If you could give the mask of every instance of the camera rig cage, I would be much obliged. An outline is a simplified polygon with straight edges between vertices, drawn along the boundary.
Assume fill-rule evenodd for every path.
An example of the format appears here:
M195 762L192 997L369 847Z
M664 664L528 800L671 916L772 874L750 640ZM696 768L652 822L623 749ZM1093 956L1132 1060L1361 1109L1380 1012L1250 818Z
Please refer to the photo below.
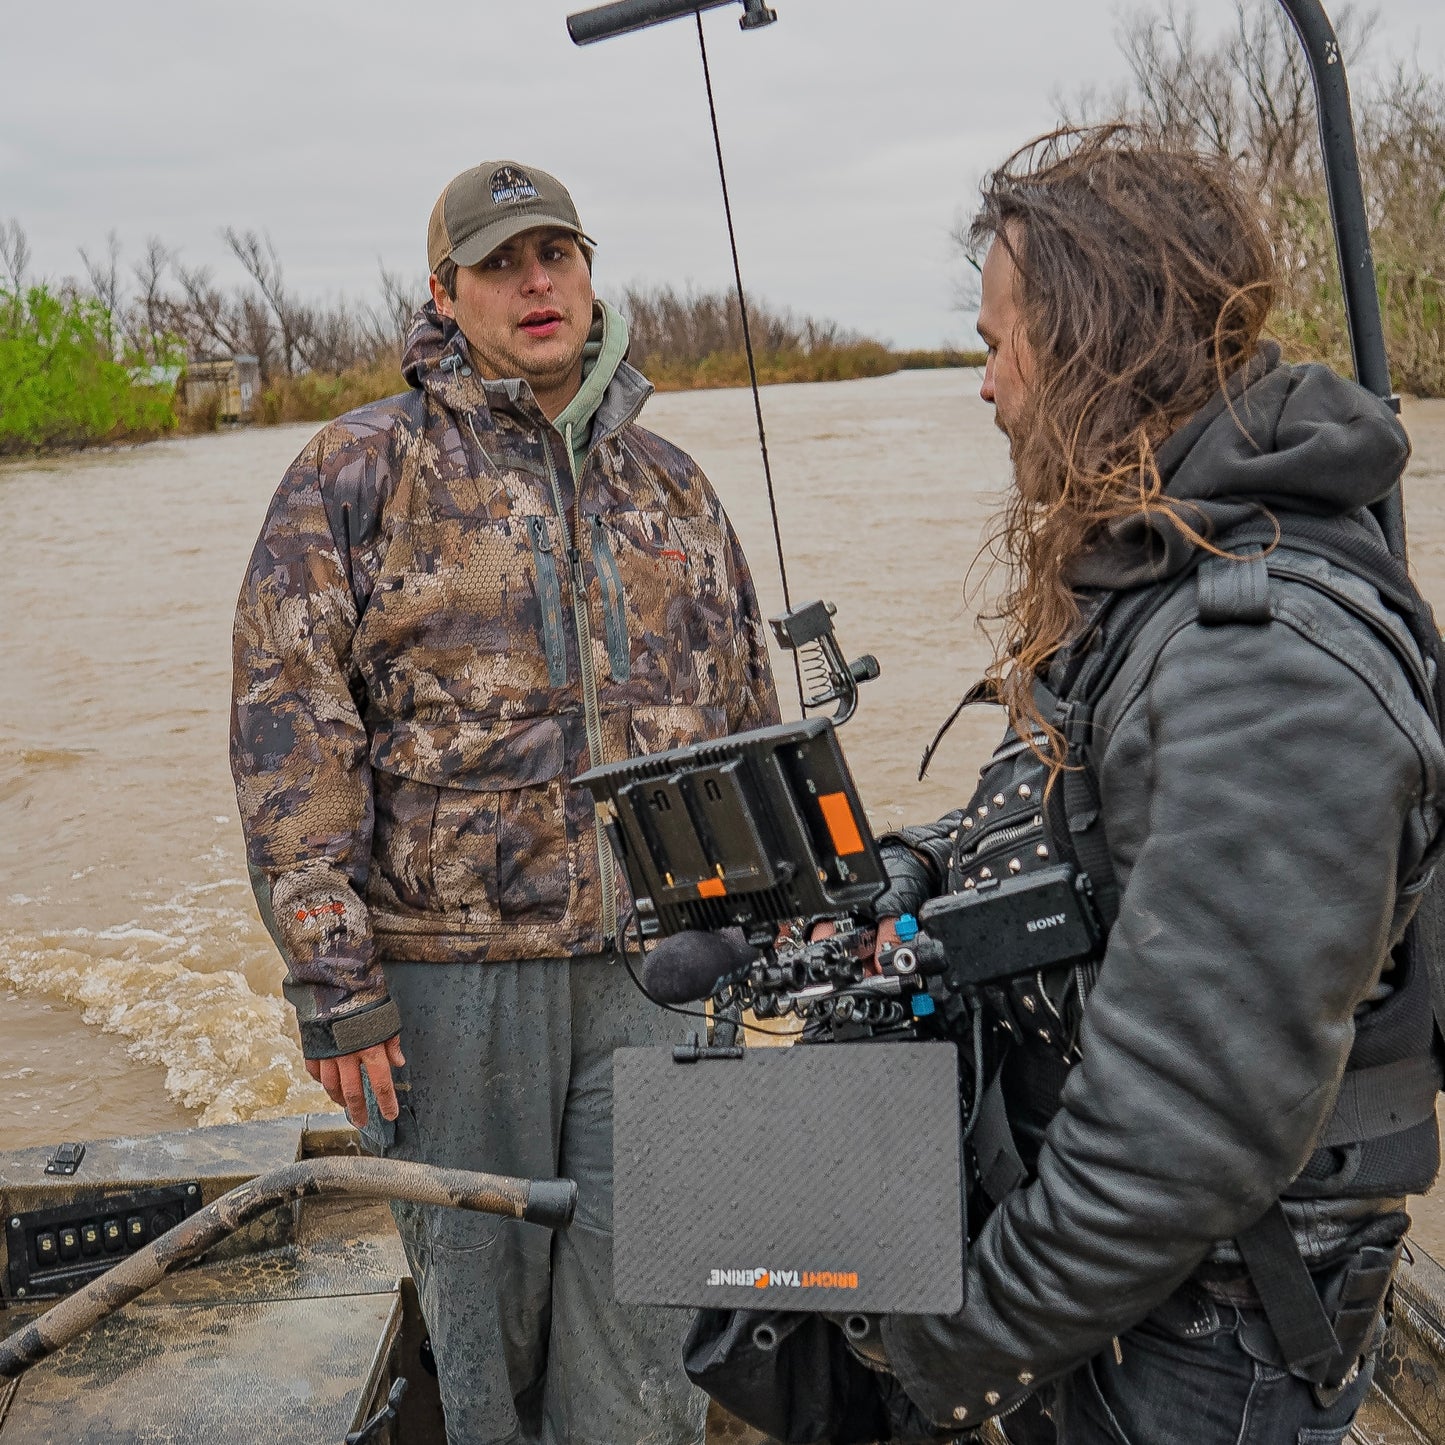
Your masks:
M915 919L898 920L899 944L876 951L876 906L887 889L887 872L836 735L836 721L851 714L858 684L877 673L872 658L846 663L832 633L831 608L817 602L773 622L780 642L802 653L815 705L839 703L835 718L813 717L594 768L575 779L591 793L631 886L642 944L678 934L739 929L758 954L720 977L703 968L700 988L713 987L712 1043L617 1051L614 1064L615 1286L620 1299L641 1304L774 1308L835 1313L946 1312L960 1307L965 1250L965 1148L985 1087L985 1006L1027 975L1089 955L1098 941L1085 881L1066 863L931 900ZM738 1048L734 1042L745 1011L758 1020L800 1018L802 1044L887 1040L888 1049ZM866 1190L837 1190L838 1180L868 1179ZM898 1126L897 1099L909 1099L907 1128Z
M614 1056L614 1288L630 1304L829 1312L865 1334L871 1314L953 1312L962 1306L965 1239L957 1050L949 1043L908 1031L898 998L881 999L887 1014L872 1012L866 964L872 905L886 887L885 869L829 718L812 718L596 768L576 779L593 794L631 885L643 938L738 927L762 956L714 996L715 1016L802 1014L806 1026L856 1014L869 1036L886 1033L903 1043L886 1049L764 1048L710 1047L622 1048ZM821 916L836 920L837 935L817 942L779 938L780 925ZM899 1095L911 1099L908 1127L899 1128ZM869 1181L866 1187L837 1189L849 1178ZM826 1191L832 1204L821 1216L817 1201Z
M813 1038L966 1039L975 996L1016 976L1091 957L1101 937L1085 879L1068 863L930 901L917 919L900 920L900 945L874 953L874 905L886 888L886 872L830 719L814 717L595 768L575 780L592 792L633 891L640 935L646 941L688 930L713 932L736 927L762 956L742 975L723 981L714 997L719 1016L736 1018L745 1008L762 1020L797 1013ZM833 925L827 936L809 941L810 925L823 918Z

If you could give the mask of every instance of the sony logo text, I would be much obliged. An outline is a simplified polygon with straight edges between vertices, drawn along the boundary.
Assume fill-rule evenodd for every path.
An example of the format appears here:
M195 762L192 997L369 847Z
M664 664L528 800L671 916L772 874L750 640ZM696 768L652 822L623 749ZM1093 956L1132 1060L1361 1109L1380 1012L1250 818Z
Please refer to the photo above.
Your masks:
M1026 931L1031 934L1061 925L1065 922L1066 914L1059 913L1026 922Z

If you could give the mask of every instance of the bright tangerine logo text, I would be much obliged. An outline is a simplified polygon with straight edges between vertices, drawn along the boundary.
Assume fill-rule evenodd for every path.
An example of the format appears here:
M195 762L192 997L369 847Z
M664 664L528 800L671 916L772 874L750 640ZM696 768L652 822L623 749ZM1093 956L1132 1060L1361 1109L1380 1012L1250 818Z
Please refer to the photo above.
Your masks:
M849 1271L804 1271L767 1268L747 1269L711 1269L707 1282L708 1287L740 1287L761 1289L780 1288L810 1288L852 1290L858 1289L858 1273Z

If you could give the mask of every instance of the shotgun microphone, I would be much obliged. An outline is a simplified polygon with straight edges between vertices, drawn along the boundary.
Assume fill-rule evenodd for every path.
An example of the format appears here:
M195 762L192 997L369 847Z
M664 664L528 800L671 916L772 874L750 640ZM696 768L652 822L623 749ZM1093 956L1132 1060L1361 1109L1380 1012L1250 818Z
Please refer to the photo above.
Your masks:
M678 1005L703 1001L728 984L740 981L761 955L744 941L740 928L730 928L718 933L699 931L681 931L662 940L647 953L643 969L643 983L648 995L661 1004Z

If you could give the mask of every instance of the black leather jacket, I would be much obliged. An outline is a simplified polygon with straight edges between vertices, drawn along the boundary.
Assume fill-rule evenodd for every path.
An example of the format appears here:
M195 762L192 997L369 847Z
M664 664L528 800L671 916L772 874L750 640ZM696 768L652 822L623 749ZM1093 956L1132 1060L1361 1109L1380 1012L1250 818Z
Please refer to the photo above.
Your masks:
M1080 1053L1038 1147L1035 1176L994 1211L971 1246L965 1310L956 1317L890 1317L881 1328L889 1363L913 1400L940 1425L974 1425L1090 1357L1146 1316L1281 1195L1305 1166L1333 1106L1360 1016L1389 991L1379 988L1414 902L1400 891L1439 827L1445 760L1439 736L1381 629L1405 629L1370 587L1342 572L1328 579L1359 602L1349 608L1303 583L1273 580L1266 625L1204 626L1188 582L1139 639L1098 706L1092 757L1121 908L1081 1024ZM1386 493L1409 454L1403 431L1381 402L1319 367L1283 367L1269 354L1258 359L1231 411L1219 400L1160 451L1171 495L1196 500L1207 524L1223 530L1264 504L1346 516ZM1134 587L1179 571L1191 545L1175 531L1137 519L1115 529L1075 577L1082 586ZM1399 1198L1339 1198L1293 1202L1287 1209L1305 1255L1321 1259L1367 1215L1400 1208ZM944 888L950 821L888 848L900 904Z

